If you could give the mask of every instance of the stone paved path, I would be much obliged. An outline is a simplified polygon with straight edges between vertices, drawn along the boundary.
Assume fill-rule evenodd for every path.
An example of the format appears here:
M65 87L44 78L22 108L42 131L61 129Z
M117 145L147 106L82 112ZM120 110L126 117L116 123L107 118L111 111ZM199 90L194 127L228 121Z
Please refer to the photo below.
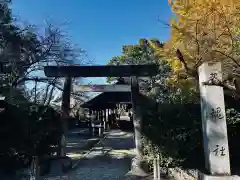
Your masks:
M81 129L77 128L69 131L66 138L67 144L66 152L68 157L70 157L73 159L77 159L81 157L85 152L89 150L89 147L91 147L101 138L97 137L92 137L92 135L89 135L89 129Z
M132 133L124 132L120 130L111 130L106 136L106 138L93 148L93 149L84 159L80 160L76 168L72 170L66 174L62 176L45 178L47 180L125 180L125 175L129 172L131 164L131 160L134 155L134 148L133 135Z

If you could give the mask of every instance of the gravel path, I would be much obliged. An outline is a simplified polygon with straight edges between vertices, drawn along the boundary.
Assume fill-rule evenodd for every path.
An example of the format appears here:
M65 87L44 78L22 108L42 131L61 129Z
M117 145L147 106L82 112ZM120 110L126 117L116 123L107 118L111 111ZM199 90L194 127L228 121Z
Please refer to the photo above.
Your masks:
M63 176L47 178L45 179L52 180L125 180L125 175L129 172L131 164L131 160L134 155L134 149L133 134L131 133L124 132L120 130L111 130L108 134L104 140L100 143L96 145L90 153L83 159L79 163L76 168L72 170Z

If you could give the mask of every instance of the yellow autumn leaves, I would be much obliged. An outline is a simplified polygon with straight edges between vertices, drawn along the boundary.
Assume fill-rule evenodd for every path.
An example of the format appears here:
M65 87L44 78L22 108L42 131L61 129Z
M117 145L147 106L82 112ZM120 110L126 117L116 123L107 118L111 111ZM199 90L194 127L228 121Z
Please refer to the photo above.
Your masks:
M240 0L168 0L175 17L170 22L169 26L171 30L170 39L165 43L164 48L160 48L153 46L161 57L164 57L170 64L176 77L178 77L176 74L181 73L185 71L181 63L176 56L176 50L179 49L183 55L185 61L190 68L195 69L205 61L222 61L224 67L226 71L231 71L231 68L236 64L233 60L238 58L240 49L239 41L240 39L240 28L239 24L240 20Z
M172 73L168 80L169 84L176 85L187 91L196 85L196 81L187 73L185 68L176 55L176 50L179 49L183 55L188 68L194 71L205 61L221 61L223 66L224 76L229 74L237 63L238 64L240 52L240 24L239 26L240 18L240 0L168 0L172 11L175 15L169 22L170 31L170 36L169 40L165 42L163 48L158 46L150 41L149 43L155 50L156 54L161 58L158 58L167 60L172 68Z

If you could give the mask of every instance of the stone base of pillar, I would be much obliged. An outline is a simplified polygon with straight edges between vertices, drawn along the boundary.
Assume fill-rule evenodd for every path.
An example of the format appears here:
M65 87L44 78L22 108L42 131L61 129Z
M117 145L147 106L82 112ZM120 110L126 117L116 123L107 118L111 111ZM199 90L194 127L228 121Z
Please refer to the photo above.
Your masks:
M199 173L198 178L198 180L240 180L240 177L238 176L218 176L208 175L201 173Z
M66 172L70 170L71 168L72 170L73 163L72 165L72 160L70 159L63 159L61 163L62 163L62 172Z
M136 157L132 159L131 169L131 173L135 175L142 176L142 177L150 175L149 174L149 168L147 162L142 159L141 159L137 157Z
M65 153L66 149L66 139L65 134L62 134L61 139L59 146L59 150L58 155L62 156L60 157L66 156L66 151Z

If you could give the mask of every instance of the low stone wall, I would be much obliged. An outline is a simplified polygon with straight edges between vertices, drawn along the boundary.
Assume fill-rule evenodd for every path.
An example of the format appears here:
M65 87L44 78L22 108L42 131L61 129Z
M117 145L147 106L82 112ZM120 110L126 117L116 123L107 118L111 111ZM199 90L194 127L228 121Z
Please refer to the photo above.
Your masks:
M185 170L181 168L177 168L179 167L175 168L169 168L168 171L168 176L174 178L176 180L197 180L198 178L198 170L194 169Z
M169 168L168 171L168 176L174 179L175 180L198 180L199 178L199 174L200 172L196 169L183 169L178 167L176 168ZM240 176L234 175L233 176L229 176L227 177L233 180L239 180L240 178ZM164 174L166 173L165 171Z

